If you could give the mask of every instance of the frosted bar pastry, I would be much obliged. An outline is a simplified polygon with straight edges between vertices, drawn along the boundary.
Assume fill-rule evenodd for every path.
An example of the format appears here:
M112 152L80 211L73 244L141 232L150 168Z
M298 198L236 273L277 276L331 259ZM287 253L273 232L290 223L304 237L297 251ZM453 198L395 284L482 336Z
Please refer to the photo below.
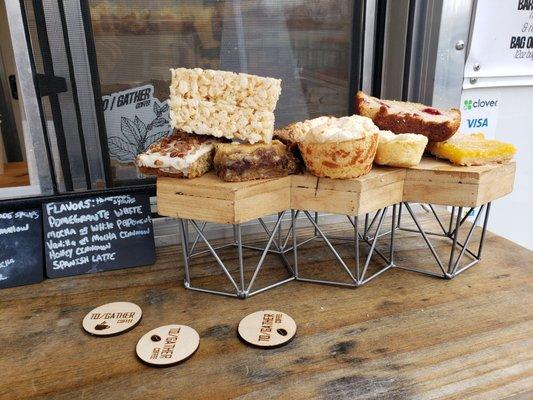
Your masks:
M150 145L148 149L136 157L135 164L142 173L153 175L174 177L179 178L194 178L202 175L209 171L212 167L212 162L214 154L214 145L217 139L192 135L178 131L167 137L165 137Z

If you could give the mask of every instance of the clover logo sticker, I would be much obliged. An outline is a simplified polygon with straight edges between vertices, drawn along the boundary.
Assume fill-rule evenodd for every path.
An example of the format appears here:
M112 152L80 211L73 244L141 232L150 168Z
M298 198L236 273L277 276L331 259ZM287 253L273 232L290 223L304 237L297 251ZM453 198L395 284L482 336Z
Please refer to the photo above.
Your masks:
M464 107L462 107L466 110L471 110L473 106L473 101L470 99L466 99L468 100L464 100Z

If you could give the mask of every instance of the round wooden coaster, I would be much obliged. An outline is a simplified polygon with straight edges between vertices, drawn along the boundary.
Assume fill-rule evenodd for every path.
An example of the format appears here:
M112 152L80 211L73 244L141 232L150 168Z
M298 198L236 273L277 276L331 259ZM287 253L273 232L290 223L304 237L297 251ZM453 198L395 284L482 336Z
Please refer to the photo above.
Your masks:
M238 328L238 333L243 340L252 345L267 348L282 346L292 340L296 333L297 326L294 320L288 315L282 312L270 310L262 310L248 315L240 321Z
M90 334L100 336L109 336L119 334L127 331L135 327L141 319L142 315L142 309L137 305L130 302L113 302L98 307L94 309L85 316L82 323L83 328Z
M180 362L191 356L198 348L200 339L199 334L191 327L183 325L167 325L153 329L141 337L136 346L136 352L139 358L144 362L151 365L160 366L169 366Z

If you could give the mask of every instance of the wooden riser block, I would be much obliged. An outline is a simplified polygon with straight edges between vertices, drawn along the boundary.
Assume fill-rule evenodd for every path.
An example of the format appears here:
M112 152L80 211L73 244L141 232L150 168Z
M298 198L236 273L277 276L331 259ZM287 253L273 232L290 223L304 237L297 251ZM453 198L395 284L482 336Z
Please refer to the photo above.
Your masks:
M402 201L403 185L405 171L401 169L375 167L370 173L358 178L343 180L324 178L319 178L309 174L292 176L291 189L291 208L295 209L351 215L358 215L380 209Z
M503 165L460 167L432 158L424 158L418 167L411 169L374 167L370 173L359 178L344 180L319 178L307 173L276 179L232 183L222 181L213 172L192 180L168 178L159 178L157 183L158 213L167 216L221 223L236 224L290 209L296 209L350 215L362 215L403 201L467 207L477 207L512 192L516 166L514 162Z
M231 183L222 181L213 173L209 173L201 177L191 180L168 178L158 178L157 187L158 213L167 216L221 223L233 224L240 223L286 210L290 208L290 177L275 179Z
M515 161L508 164L465 167L454 166L448 163L429 158L423 159L418 167L406 170L406 176L404 186L403 201L437 204L442 205L470 207L476 207L504 196L512 192L516 167Z

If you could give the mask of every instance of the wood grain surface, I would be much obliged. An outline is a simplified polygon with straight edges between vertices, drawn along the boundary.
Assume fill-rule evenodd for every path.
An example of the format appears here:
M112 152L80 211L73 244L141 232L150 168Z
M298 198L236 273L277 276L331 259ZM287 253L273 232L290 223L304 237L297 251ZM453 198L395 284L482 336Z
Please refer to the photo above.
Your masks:
M11 163L5 163L3 166L3 172L0 173L0 188L14 187L21 186L26 186L30 184L27 165L26 162L15 162Z
M445 161L425 157L417 167L410 169L374 166L368 174L352 179L340 179L318 178L308 173L280 178L242 182L223 182L212 172L195 179L157 178L158 211L160 215L222 223L241 223L269 214L289 209L294 209L353 215L362 215L404 201L470 207L476 207L504 196L513 190L516 163L466 167L455 166Z
M532 252L492 234L487 235L483 261L451 281L393 269L363 287L351 289L294 282L245 300L232 299L184 290L181 253L176 245L159 249L157 265L46 281L41 284L0 291L0 399L52 398L57 399L272 399L471 399L532 398L533 378L533 307ZM154 327L172 323L189 325L199 332L201 339L199 350L183 364L163 369L149 367L136 360L135 346L139 338ZM298 334L288 345L274 350L262 350L247 346L237 338L237 324L248 313L267 308L289 313L298 323ZM136 328L120 336L105 338L92 337L83 331L81 322L85 314L98 305L113 301L131 301L142 307L144 317ZM431 254L421 246L419 236L399 231L397 261L421 267L431 262ZM333 270L337 266L321 242L311 242L299 254L301 265L318 270ZM209 275L216 265L207 257L196 260L193 278L215 283L221 277ZM280 262L276 258L266 260L264 275L273 274ZM337 224L324 229L331 233L341 234L348 226ZM443 250L447 242L436 243L437 250Z

